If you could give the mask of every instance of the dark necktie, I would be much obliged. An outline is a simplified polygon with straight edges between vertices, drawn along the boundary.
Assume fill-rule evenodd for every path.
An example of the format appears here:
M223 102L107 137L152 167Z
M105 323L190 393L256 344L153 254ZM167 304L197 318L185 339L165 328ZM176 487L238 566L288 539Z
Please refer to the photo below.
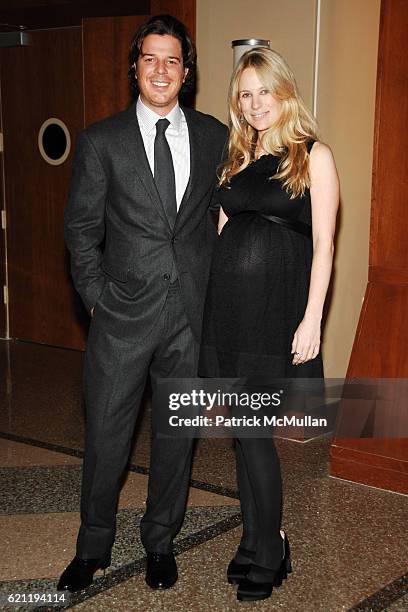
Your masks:
M154 145L154 179L166 214L171 227L173 229L176 220L177 212L175 177L173 163L169 145L165 136L165 132L170 123L167 119L159 119L156 124L156 133Z

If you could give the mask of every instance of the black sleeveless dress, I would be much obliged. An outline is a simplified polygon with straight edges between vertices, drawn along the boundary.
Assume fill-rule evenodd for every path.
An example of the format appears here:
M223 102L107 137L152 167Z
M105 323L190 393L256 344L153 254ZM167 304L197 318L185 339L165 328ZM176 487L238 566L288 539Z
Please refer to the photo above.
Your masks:
M273 215L291 222L298 221L311 226L311 203L309 189L303 196L291 200L281 181L269 178L276 173L280 158L270 154L261 157L231 179L230 184L219 189L219 201L228 218L214 250L204 313L202 341L199 369L200 377L244 377L259 375L274 378L323 377L323 366L320 353L315 359L298 366L292 366L291 346L294 334L304 315L307 303L312 259L312 241L310 237L264 218L260 214ZM308 152L314 144L312 140L308 147Z

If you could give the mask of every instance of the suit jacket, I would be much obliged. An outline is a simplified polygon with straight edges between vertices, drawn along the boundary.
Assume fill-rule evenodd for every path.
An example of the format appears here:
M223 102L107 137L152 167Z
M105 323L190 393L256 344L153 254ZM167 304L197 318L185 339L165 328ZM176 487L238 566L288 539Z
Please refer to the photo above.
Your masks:
M116 337L143 338L150 332L162 309L168 290L173 259L176 265L182 297L189 322L196 337L200 338L203 309L212 248L216 234L208 209L216 180L216 169L220 162L227 137L227 128L215 118L187 108L183 108L188 126L190 145L190 178L178 212L174 229L170 227L154 181L146 155L137 119L134 103L127 110L88 127L78 136L68 203L65 212L65 241L71 254L71 270L75 286L88 310L95 306L94 316L104 329Z

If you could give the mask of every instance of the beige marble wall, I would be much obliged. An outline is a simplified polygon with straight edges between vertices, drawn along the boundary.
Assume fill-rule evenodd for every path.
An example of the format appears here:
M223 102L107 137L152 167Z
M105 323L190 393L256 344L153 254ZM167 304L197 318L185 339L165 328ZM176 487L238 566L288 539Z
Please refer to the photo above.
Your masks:
M214 115L225 122L227 117L226 106L227 90L232 67L232 56L231 41L236 39L253 38L269 39L272 47L283 55L288 61L296 75L298 84L307 103L311 104L312 94L313 60L314 50L315 10L316 0L285 0L285 2L274 2L270 0L259 0L252 2L244 0L197 0L197 44L199 76L197 102L197 109Z
M334 153L341 181L341 210L337 236L334 283L325 331L324 347L325 367L327 376L343 376L346 371L353 342L367 282L369 229L371 200L371 184L376 76L380 6L380 0L322 0L321 9L320 46L318 80L317 115L323 140L330 144Z

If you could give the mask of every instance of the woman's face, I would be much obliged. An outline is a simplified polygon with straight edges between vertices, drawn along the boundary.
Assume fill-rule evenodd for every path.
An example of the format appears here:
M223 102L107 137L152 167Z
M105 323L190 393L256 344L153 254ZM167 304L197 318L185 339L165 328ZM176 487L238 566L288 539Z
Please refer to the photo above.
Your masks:
M239 105L242 113L245 119L251 127L258 131L260 135L268 129L277 121L281 113L281 102L270 93L261 82L258 77L255 68L249 67L244 70L239 81L238 92Z

